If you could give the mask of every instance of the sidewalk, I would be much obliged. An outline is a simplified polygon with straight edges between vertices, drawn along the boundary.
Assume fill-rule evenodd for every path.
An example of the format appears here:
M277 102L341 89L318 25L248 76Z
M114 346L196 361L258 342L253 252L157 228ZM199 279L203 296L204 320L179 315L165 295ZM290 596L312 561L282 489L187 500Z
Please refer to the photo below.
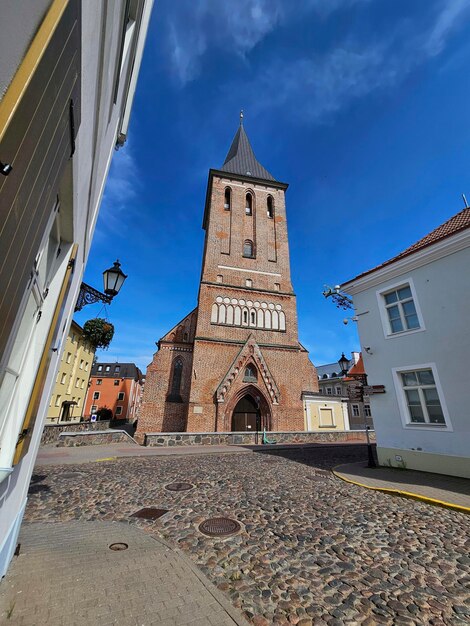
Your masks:
M366 488L393 493L415 498L470 513L470 480L463 478L412 470L404 470L386 467L368 468L364 462L336 466L333 473L338 477L346 481Z
M150 626L156 624L160 626L244 626L248 623L243 616L180 551L169 546L166 542L154 539L134 526L122 523L81 521L58 523L23 523L20 535L21 550L19 556L14 558L7 574L0 584L0 623L18 626ZM128 544L127 550L113 551L108 547L115 542Z

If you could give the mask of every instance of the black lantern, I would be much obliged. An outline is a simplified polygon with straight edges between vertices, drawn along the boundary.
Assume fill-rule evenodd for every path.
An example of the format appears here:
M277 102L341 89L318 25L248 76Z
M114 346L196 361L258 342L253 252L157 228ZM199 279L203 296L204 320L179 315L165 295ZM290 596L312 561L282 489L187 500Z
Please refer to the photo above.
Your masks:
M341 369L341 373L344 375L346 374L349 368L349 359L346 358L343 352L340 359L339 358L338 363Z
M113 266L113 267L108 269L103 272L104 292L112 298L116 296L119 292L127 276L123 273L121 269L121 265L117 259Z

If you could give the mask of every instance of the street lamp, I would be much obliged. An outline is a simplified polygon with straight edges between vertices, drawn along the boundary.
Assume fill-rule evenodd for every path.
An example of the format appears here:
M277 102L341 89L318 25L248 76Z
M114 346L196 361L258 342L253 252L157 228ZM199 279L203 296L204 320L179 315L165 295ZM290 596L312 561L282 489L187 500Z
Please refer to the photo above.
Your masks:
M346 356L345 358L344 352L343 352L340 359L339 358L338 363L341 369L341 374L345 376L349 368L349 358L348 360Z
M82 282L77 302L75 308L75 312L81 310L84 306L101 301L105 304L110 304L112 300L119 292L123 284L127 277L121 270L121 265L117 259L111 268L107 269L103 273L104 293L100 292L84 282Z

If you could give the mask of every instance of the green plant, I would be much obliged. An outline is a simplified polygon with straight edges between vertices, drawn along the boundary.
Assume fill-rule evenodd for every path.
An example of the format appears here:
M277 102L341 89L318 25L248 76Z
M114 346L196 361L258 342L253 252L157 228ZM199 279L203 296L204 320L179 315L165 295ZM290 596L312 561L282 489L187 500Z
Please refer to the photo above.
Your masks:
M105 406L103 406L98 409L96 413L98 421L107 420L112 420L113 416L113 413L111 409Z
M95 349L99 348L106 349L109 347L114 334L114 325L102 318L94 318L84 323L83 330L83 336Z

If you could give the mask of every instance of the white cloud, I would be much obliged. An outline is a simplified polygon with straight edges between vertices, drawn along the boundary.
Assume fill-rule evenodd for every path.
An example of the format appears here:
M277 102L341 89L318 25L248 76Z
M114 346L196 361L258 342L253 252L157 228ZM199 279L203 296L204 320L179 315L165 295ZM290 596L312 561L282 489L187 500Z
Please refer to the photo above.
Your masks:
M433 56L440 54L445 47L448 38L453 30L462 24L465 14L470 12L470 4L469 0L445 0L443 8L439 13L431 31L430 32L425 43L425 48L428 55Z
M246 57L251 50L268 35L276 29L278 25L302 14L313 12L319 17L325 17L338 9L369 0L309 0L301 4L282 0L238 0L231 2L224 0L179 0L175 2L163 4L162 15L168 14L167 22L165 46L172 68L182 86L197 77L201 69L202 58L205 53L212 49L234 54L242 58Z

